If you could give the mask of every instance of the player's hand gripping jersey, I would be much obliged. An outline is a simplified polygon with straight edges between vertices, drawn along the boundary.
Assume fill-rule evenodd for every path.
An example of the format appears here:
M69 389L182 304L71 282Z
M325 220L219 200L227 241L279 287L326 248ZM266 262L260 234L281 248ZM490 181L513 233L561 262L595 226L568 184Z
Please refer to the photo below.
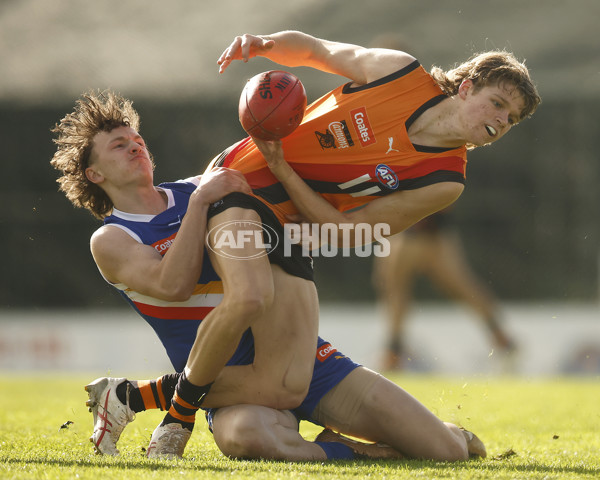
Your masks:
M374 199L397 191L414 189L440 182L452 181L465 183L466 147L450 149L420 146L411 143L407 132L411 124L426 110L446 98L432 77L415 61L397 72L365 85L356 87L346 84L323 96L308 107L302 124L290 135L282 140L286 160L305 182L339 210L344 211L360 206ZM220 166L236 169L243 172L255 195L272 209L283 224L286 214L297 213L284 189L270 172L262 156L249 137L231 147L214 160L209 167Z

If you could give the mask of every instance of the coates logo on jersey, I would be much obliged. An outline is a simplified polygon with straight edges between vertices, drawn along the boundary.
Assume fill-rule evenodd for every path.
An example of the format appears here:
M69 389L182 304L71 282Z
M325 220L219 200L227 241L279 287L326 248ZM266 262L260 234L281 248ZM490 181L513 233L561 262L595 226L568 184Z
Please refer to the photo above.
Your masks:
M168 237L164 239L158 241L152 244L152 245L158 253L162 255L163 257L173 243L175 238L177 234L177 232L175 232L175 233Z
M376 140L367 115L366 108L361 106L361 108L350 111L353 125L358 135L361 146L364 147L376 143Z
M397 189L399 185L399 181L397 176L395 172L391 168L384 164L379 164L375 169L376 176L379 182L389 189L393 190Z
M325 343L317 350L317 354L316 356L317 358L320 362L324 362L327 358L337 351L330 343Z

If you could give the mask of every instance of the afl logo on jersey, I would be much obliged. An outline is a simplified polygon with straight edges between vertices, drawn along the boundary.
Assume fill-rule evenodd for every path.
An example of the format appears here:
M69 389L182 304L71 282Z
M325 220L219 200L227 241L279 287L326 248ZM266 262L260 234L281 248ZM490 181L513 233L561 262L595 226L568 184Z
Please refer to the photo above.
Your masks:
M395 172L391 168L384 164L378 164L375 170L376 176L379 182L389 189L393 190L397 189L399 185L399 181L397 176Z

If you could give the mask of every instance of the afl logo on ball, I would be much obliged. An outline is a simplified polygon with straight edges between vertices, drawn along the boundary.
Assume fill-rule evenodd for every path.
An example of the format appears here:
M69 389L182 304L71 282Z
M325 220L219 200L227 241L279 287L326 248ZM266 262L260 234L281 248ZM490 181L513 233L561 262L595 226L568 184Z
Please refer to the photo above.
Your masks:
M393 190L397 189L399 185L399 181L397 176L395 172L391 168L384 164L378 164L375 170L376 176L379 182L389 189Z

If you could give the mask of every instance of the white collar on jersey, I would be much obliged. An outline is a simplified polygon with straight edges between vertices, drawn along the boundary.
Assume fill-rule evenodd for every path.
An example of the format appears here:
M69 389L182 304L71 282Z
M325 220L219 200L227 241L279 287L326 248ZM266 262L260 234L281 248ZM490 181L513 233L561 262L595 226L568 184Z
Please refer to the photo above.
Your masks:
M121 211L113 207L112 215L125 220L141 222L148 222L155 218L156 215L138 214L134 214ZM165 193L167 197L167 209L172 208L175 204L173 193L170 189L166 189L161 187L156 187L156 189L161 191Z

